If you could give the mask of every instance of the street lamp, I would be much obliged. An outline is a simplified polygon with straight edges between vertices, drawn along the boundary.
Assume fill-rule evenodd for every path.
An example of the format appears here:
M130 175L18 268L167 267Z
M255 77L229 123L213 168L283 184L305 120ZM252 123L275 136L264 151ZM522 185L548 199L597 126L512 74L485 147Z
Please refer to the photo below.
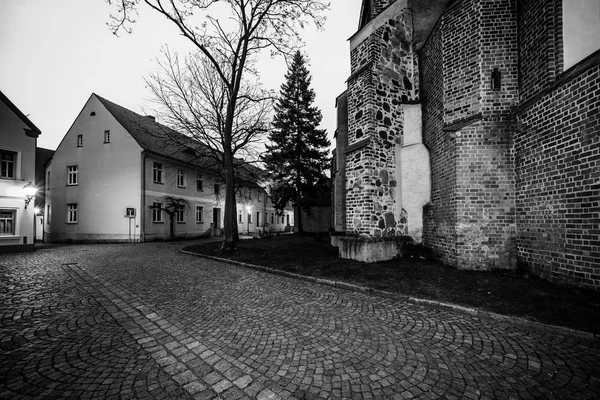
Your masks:
M23 187L23 192L25 196L25 207L23 208L27 209L27 207L36 194L37 190L34 185L30 182Z
M250 216L251 206L249 205L246 206L247 214L247 218L248 224L247 222L248 228L248 235L250 235L250 227L249 229L250 221Z

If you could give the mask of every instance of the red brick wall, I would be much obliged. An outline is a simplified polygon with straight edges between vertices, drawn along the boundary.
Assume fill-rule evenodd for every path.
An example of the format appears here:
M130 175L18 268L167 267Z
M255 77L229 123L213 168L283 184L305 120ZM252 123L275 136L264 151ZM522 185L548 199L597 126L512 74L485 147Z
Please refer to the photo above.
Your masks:
M599 289L600 285L600 68L597 62L592 68L547 94L518 114L523 129L515 137L517 183L518 251L519 259L535 273L547 278Z

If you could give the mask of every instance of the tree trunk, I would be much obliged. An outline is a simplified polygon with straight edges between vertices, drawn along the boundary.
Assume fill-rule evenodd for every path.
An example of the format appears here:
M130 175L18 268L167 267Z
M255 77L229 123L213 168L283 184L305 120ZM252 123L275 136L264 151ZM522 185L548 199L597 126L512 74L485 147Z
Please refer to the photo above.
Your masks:
M174 216L173 214L169 214L170 224L170 239L174 239L175 237L174 220Z
M235 247L235 237L234 233L236 220L235 221L236 203L234 183L233 160L231 149L226 147L224 153L224 158L226 171L225 194L224 226L224 231L223 242L221 250L233 250Z

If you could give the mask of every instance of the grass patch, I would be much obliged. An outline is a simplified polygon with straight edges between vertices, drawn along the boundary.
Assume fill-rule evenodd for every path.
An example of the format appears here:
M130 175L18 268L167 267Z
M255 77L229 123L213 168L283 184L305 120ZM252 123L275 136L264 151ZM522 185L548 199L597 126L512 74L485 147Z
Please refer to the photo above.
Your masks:
M482 309L502 314L517 316L544 323L562 326L600 334L600 292L555 284L530 275L507 271L462 271L419 257L417 253L411 257L370 264L338 258L338 249L330 246L328 237L318 241L310 237L292 235L263 240L241 240L235 252L219 254L220 242L210 242L188 247L184 250L263 266L309 276L347 282L411 296L453 303Z

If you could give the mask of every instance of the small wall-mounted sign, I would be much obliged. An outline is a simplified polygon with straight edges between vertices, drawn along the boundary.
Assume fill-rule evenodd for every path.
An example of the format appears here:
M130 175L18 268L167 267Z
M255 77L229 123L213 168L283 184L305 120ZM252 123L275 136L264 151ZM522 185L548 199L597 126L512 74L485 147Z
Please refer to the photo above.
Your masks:
M126 208L126 213L125 217L130 218L135 218L135 208Z

